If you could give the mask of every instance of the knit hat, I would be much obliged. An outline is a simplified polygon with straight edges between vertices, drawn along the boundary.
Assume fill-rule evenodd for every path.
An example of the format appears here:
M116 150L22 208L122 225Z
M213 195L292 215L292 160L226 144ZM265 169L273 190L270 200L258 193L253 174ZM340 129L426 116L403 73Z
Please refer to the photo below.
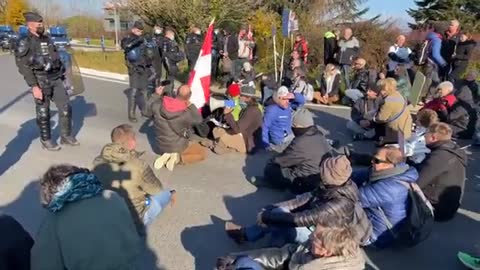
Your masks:
M293 116L292 125L295 127L309 127L314 126L314 122L313 117L311 113L308 109L302 108L296 111Z
M227 94L231 96L232 97L237 97L239 96L241 91L240 86L240 85L236 83L232 83L232 84L228 86L227 90Z
M349 180L352 173L352 169L351 164L349 160L345 155L340 155L342 156L333 157L325 159L322 163L320 169L320 176L322 181L325 185L329 185L340 186Z

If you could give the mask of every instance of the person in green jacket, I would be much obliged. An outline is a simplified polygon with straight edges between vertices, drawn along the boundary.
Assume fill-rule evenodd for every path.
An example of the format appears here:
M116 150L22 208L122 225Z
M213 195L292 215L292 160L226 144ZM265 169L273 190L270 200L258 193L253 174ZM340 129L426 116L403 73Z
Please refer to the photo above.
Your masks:
M31 270L70 270L103 269L132 270L136 269L136 262L142 250L142 244L125 201L115 192L104 189L96 176L87 169L69 165L57 165L49 168L40 181L42 206L47 209L47 213L39 230L34 244L31 251Z

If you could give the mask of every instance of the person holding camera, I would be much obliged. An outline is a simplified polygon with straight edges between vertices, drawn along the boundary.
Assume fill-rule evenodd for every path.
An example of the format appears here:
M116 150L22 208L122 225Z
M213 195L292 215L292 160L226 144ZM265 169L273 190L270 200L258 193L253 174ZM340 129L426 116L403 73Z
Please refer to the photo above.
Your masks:
M42 147L47 150L52 151L56 151L60 150L60 146L55 142L51 140L50 107L50 102L53 101L58 109L61 136L60 143L64 145L75 146L79 145L79 143L72 134L72 110L66 90L64 86L64 67L62 64L60 56L50 37L45 33L45 29L43 25L43 18L38 14L34 12L26 12L24 15L27 25L29 31L27 35L19 40L15 53L16 63L19 71L23 76L27 84L31 88L36 107L36 116L37 124L40 130L40 136Z

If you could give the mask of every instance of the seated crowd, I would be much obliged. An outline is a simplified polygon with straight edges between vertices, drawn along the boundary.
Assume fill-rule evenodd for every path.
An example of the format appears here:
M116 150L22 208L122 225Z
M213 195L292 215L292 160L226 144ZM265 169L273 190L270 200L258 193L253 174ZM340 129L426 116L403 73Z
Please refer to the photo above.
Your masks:
M216 269L280 269L365 269L365 260L360 247L386 248L405 244L405 230L412 230L412 207L422 207L432 220L443 222L452 220L461 205L465 184L467 160L466 153L454 142L458 138L473 138L477 121L474 101L479 97L471 73L464 81L442 82L435 86L435 93L413 119L409 93L411 85L411 49L404 48L405 36L399 36L396 43L389 51L388 78L372 79L365 59L359 57L360 44L348 27L338 42L338 51L325 56L326 66L318 84L320 88L311 93L304 71L308 50L301 34L280 84L268 76L262 78L262 98L258 101L254 82L256 77L253 63L243 62L227 91L225 105L215 119L202 119L199 109L190 100L192 93L189 86L183 84L172 95L159 86L148 102L145 113L153 122L154 152L158 155L152 168L173 170L176 165L188 165L206 160L209 149L218 155L233 152L250 155L262 148L272 154L261 175L248 180L257 187L288 191L291 199L266 206L258 213L256 224L241 226L227 220L225 224L226 233L237 243L254 242L268 236L270 248L226 255L217 260ZM6 252L0 249L0 268L5 264L8 269L131 269L141 252L141 239L145 234L145 226L149 226L167 206L175 203L176 191L165 187L136 148L136 133L130 125L121 125L113 129L110 142L104 146L90 170L66 164L53 166L44 174L40 182L42 206L48 211L34 242L18 222L7 216L0 216L1 240L5 239ZM351 119L346 125L354 140L373 140L378 147L373 155L336 147L316 125L312 114L304 104L311 99L317 103L329 105L342 101L352 106ZM412 246L426 239L428 233L423 237L407 239ZM19 235L14 239L4 236L6 231ZM337 30L325 36L326 40L336 37ZM368 165L354 170L353 165ZM343 82L346 86L344 93L340 89ZM8 256L12 251L19 256Z

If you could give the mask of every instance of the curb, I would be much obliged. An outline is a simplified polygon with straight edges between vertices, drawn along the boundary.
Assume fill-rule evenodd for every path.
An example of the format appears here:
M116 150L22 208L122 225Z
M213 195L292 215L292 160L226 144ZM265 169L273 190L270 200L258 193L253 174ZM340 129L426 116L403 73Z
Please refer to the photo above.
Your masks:
M81 74L86 76L87 77L95 77L101 79L107 79L114 80L122 82L128 82L128 76L127 74L123 74L108 72L95 70L93 69L83 68L79 68Z

